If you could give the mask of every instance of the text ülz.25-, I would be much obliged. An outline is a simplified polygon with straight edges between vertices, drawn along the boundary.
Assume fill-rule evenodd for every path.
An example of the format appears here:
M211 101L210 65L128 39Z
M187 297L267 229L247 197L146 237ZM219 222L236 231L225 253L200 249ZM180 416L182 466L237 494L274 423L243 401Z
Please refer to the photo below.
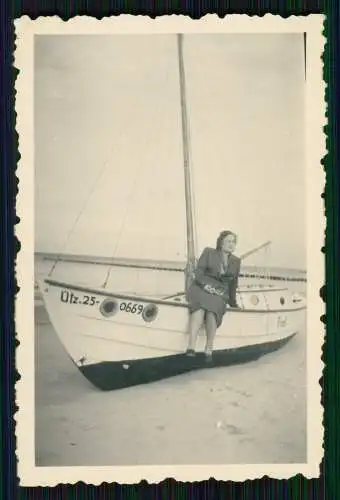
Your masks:
M85 295L79 296L67 290L63 290L60 295L60 299L63 303L74 304L78 304L91 306L98 305L100 301L96 300L96 296L91 296ZM119 306L120 311L133 314L137 314L139 315L143 312L144 308L143 304L138 304L130 302L121 302Z
M96 304L99 304L99 300L96 300L96 297L94 296L85 295L79 296L67 290L62 290L60 296L60 300L65 303L74 304L80 304L84 305L93 306Z

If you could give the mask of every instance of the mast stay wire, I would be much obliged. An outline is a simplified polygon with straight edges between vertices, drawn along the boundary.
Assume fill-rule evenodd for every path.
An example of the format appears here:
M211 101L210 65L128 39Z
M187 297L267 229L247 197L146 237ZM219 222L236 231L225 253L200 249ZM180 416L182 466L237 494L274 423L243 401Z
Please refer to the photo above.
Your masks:
M164 107L163 104L155 109L155 119L152 123L158 124L162 131L162 134L159 141L165 152L167 148L167 138L173 134L166 133L167 127L167 121L164 117ZM155 249L158 256L163 253L164 247L164 242L161 236L164 228L164 213L163 216L158 212L152 212L156 217L158 223L154 225L159 236L155 242ZM153 283L154 285L154 292L158 297L166 294L160 291L160 287L162 272L154 268L152 271L154 279ZM168 82L169 74L172 74L171 68L168 65L162 73L165 82ZM160 164L153 149L153 155L154 161L157 166L157 172L160 168ZM170 164L168 167L165 162L166 168L170 168ZM161 92L163 87L160 87ZM167 186L166 182L165 186Z
M88 203L96 188L109 163L111 157L115 147L114 143L109 149L109 151L101 169L94 182L77 215L69 231L66 236L64 243L59 251L54 263L49 272L48 276L51 276L60 260L65 249L78 224L80 219L84 212L88 204Z
M132 197L135 192L138 183L137 182L144 171L143 163L141 164L137 162L137 166L134 171L134 179L131 188L130 192L127 198L126 206L122 220L118 233L111 255L112 261L116 255L121 238L123 234L130 210ZM112 262L108 265L108 269L101 288L106 288L111 275L112 269L114 267L114 263ZM145 142L149 147L152 143L152 129L150 129L147 139ZM149 121L153 124L153 119ZM136 109L136 105L135 107L132 109Z

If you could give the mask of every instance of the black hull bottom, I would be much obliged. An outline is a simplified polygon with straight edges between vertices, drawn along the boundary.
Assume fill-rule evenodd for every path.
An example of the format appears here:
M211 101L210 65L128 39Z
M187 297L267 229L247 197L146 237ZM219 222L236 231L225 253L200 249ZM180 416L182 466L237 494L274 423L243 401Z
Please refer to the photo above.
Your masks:
M78 367L84 376L96 387L104 391L115 390L153 382L163 379L183 374L195 370L214 367L221 367L244 363L253 361L264 355L275 351L284 346L295 334L295 333L286 338L272 342L232 349L228 349L214 352L212 362L207 364L203 353L199 353L194 357L190 357L183 354L137 360L128 360L116 362L103 362L91 365Z

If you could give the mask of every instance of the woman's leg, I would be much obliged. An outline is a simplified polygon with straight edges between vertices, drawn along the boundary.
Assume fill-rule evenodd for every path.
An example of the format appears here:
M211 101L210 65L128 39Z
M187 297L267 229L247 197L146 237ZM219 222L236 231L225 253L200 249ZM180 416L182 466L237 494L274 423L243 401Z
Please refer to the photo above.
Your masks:
M201 309L199 309L190 314L189 330L189 341L187 350L190 351L195 351L198 333L203 323L204 319L205 311Z
M217 328L217 324L215 314L211 312L207 311L206 314L206 321L205 319L206 327L207 339L206 343L205 354L210 355L212 354L214 341L216 333Z

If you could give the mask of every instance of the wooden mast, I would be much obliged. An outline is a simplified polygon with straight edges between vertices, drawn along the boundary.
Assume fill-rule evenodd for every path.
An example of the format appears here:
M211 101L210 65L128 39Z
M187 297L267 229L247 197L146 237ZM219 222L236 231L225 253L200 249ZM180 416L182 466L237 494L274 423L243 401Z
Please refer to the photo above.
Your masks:
M189 138L188 129L188 120L186 102L186 87L184 66L183 59L183 34L177 34L178 46L179 79L180 87L181 116L182 126L182 142L183 150L184 172L185 192L186 214L187 238L187 261L185 273L186 274L185 287L187 292L192 280L196 262L196 258L194 232L193 209L191 175L190 170L189 151L188 142Z

